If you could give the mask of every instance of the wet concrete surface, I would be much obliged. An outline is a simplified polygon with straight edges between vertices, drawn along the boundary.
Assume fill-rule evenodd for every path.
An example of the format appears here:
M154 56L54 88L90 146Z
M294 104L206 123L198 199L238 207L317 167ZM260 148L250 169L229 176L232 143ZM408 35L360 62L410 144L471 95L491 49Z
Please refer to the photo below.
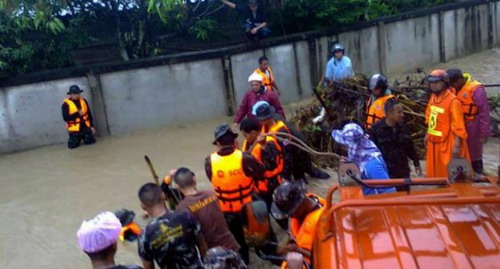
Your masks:
M165 175L170 169L182 166L189 167L196 173L200 189L211 188L204 172L204 158L212 152L213 127L222 122L231 122L231 118L220 119L164 128L146 130L119 137L99 139L97 144L90 146L83 146L75 150L68 150L65 145L57 145L0 157L0 228L0 268L90 268L89 260L78 247L76 239L76 232L82 220L91 218L101 211L125 208L133 210L139 215L141 211L137 197L137 190L144 183L153 180L144 160L144 154L150 156L160 176ZM500 54L495 51L488 51L441 65L440 67L460 67L484 83L500 83ZM500 160L500 139L490 139L485 149L485 166L488 172L495 173ZM135 244L120 244L116 260L120 264L140 264ZM336 181L332 179L325 181L310 180L310 189L317 194L324 195L329 187ZM272 268L268 264L253 257L251 268ZM488 94L499 94L499 88L490 88Z

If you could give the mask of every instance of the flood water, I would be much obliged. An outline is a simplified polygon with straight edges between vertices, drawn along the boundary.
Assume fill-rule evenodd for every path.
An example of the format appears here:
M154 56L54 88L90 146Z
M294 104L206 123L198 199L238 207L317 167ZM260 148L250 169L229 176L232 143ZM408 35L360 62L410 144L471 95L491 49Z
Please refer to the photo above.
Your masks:
M101 211L125 208L133 210L139 215L141 211L137 197L137 190L143 184L153 179L144 161L144 155L149 155L159 175L163 176L171 169L183 166L189 167L196 173L201 189L210 188L204 172L204 158L214 150L211 143L213 138L213 127L222 122L231 122L231 117L221 119L171 127L146 130L119 137L99 139L97 144L90 146L83 146L75 150L68 150L65 145L56 145L0 157L0 255L0 268L90 268L89 260L78 247L76 239L76 232L82 220L91 218ZM488 51L445 64L445 67L456 66L470 72L484 83L500 83L500 53ZM500 143L498 139L491 139L486 148L485 165L488 171L495 172L500 160ZM134 244L120 244L116 262L123 264L140 263ZM332 184L332 180L323 182L312 182L317 193L324 194L327 188ZM498 88L489 90L490 94L499 92Z

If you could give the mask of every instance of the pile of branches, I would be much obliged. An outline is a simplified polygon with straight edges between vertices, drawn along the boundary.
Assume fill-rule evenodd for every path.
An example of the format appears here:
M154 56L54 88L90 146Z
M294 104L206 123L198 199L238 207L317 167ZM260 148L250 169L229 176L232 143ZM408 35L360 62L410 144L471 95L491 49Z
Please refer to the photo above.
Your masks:
M357 76L334 83L328 87L321 83L316 87L317 98L311 104L301 108L293 115L292 120L297 127L306 136L306 142L318 151L329 152L334 152L345 156L344 149L331 138L331 131L334 129L341 129L346 123L355 122L364 128L366 106L369 96L367 89L368 79L362 75ZM404 81L396 83L391 88L392 92L402 104L405 112L405 121L409 128L414 142L421 156L423 156L425 151L424 138L426 132L425 117L425 110L428 101L426 87L420 83L407 83ZM320 157L314 156L314 160L316 164L322 167L332 167L339 161L331 157ZM314 123L313 119L317 117L323 107L319 99L321 99L326 107L326 113L324 119L320 122Z

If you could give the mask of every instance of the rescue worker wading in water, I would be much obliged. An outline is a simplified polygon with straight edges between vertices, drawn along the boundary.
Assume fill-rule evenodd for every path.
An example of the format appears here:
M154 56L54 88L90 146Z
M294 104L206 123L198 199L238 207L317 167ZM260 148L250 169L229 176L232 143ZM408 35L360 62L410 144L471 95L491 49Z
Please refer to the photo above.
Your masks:
M94 136L96 132L93 123L93 117L86 99L80 96L83 91L76 85L72 85L68 91L69 98L65 99L62 105L62 113L64 121L66 121L66 125L69 135L68 144L68 148L72 149L78 147L83 139L85 144L92 144L96 142Z
M279 141L279 143L283 151L284 160L282 178L290 180L305 180L305 173L309 174L312 177L325 180L330 178L329 174L317 168L313 167L309 153L306 152L289 143ZM305 141L301 133L277 118L278 118L275 112L275 108L265 101L259 101L253 106L252 111L253 115L262 123L262 133L285 133L290 134L302 141Z
M217 146L217 151L205 159L205 171L213 186L217 196L219 205L228 224L230 230L241 247L239 252L247 265L249 262L249 247L245 241L243 228L244 224L243 209L245 205L252 202L252 196L255 186L254 181L263 177L265 170L264 166L250 154L236 149L236 139L238 135L232 131L230 126L226 124L221 124L215 130L215 141L212 143Z
M261 131L262 127L259 121L255 118L245 118L240 125L240 129L245 138L242 147L242 151L251 153L259 162L263 164L266 170L263 178L256 181L255 184L255 191L266 204L269 211L272 203L272 197L274 190L283 182L281 175L284 163L283 147L275 137L261 135ZM276 221L285 231L288 227L288 221L285 219L276 219Z
M324 209L325 203L324 199L311 193L307 193L303 183L295 183L285 182L275 190L273 197L273 203L271 213L277 217L289 217L289 232L291 236L291 240L284 249L284 254L294 252L302 254L306 263L310 264L316 225ZM284 261L281 268L289 268Z
M370 129L373 124L378 121L385 117L384 107L386 102L390 99L395 98L391 93L391 92L388 88L387 78L380 74L374 74L369 80L368 85L368 89L370 93L370 97L367 103L366 108L366 129Z
M426 177L448 177L448 165L452 158L462 158L470 160L467 144L467 135L463 113L462 104L458 98L451 92L448 74L443 70L433 70L428 77L429 86L432 92L426 111L426 122L428 126L425 139L427 143L426 163L427 171Z

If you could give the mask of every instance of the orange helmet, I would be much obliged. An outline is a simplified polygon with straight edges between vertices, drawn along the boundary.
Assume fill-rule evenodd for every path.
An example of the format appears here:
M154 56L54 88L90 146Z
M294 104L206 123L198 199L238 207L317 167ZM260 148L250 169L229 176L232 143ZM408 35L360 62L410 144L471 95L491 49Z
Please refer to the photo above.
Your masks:
M449 83L449 77L446 71L442 69L438 69L434 70L429 74L427 78L428 82L435 82L442 81L446 83Z

